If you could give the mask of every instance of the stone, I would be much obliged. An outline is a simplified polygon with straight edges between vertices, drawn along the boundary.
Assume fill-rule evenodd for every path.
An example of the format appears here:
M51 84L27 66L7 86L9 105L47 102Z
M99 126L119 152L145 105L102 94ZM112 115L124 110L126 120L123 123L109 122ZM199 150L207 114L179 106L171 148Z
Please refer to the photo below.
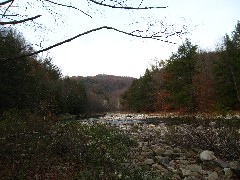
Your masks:
M218 180L219 178L217 172L213 172L209 174L208 179L209 180Z
M224 174L225 179L230 179L232 177L233 173L231 169L229 168L224 168L224 170L223 168L224 172L225 176Z
M158 163L159 163L165 166L168 166L169 162L169 157L155 156L156 159Z
M204 150L206 151L201 152L199 156L201 161L208 161L214 160L218 159L214 156L214 152L208 150Z
M152 159L146 159L144 162L145 165L150 165L150 167L153 163L154 165L154 160Z
M157 164L153 164L152 166L153 170L162 170L163 168L161 165Z
M174 148L173 151L175 153L181 153L181 149L179 148Z
M130 166L130 163L122 163L122 167L127 168Z
M180 162L182 164L187 165L189 163L188 160L185 160L181 159Z
M228 168L229 166L230 165L220 159L217 159L213 161L218 165L223 168Z
M155 147L153 151L156 155L162 155L163 154L165 150L164 149L159 147Z
M136 158L140 161L143 161L145 159L144 156L141 155Z
M201 173L202 169L202 167L200 165L196 164L190 164L192 165L188 165L187 168L189 170L193 172L197 172Z
M182 176L185 177L190 175L191 173L192 172L188 169L184 169L180 168L181 170Z
M167 150L162 154L165 156L169 156L173 155L173 151L171 150Z
M236 161L233 161L229 162L229 167L234 170L239 170L240 168L240 164Z

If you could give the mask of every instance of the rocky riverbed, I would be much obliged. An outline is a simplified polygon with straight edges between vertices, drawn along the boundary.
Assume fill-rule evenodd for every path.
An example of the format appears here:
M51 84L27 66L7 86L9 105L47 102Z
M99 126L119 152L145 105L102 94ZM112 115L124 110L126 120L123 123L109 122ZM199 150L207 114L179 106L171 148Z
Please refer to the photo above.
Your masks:
M239 179L240 163L239 159L231 161L222 160L213 154L215 153L207 149L189 148L181 148L181 147L169 144L165 137L169 130L169 125L176 124L180 126L188 123L189 117L183 115L180 119L178 115L171 114L157 115L132 114L106 114L105 116L98 119L89 119L81 123L96 123L94 122L105 124L116 127L138 141L138 146L131 149L130 155L131 157L131 162L123 162L123 166L127 168L133 169L141 167L146 169L150 172L155 174L159 177L155 179L183 179L187 180L194 179L206 179L210 180L227 179ZM197 118L206 118L203 116L198 116ZM237 115L236 118L240 118Z

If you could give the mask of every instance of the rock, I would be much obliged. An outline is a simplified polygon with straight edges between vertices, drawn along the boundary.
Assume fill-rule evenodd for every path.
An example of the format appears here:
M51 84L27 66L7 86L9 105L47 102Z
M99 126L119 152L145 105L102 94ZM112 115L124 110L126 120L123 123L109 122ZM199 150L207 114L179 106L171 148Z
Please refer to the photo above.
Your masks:
M152 159L146 159L144 162L145 165L150 165L150 166L154 164L154 160Z
M229 168L225 168L223 169L224 171L225 177L224 175L225 179L230 179L232 177L233 173L231 169Z
M185 160L181 159L180 162L182 164L187 165L189 163L188 160Z
M130 163L122 163L122 167L127 168L130 166Z
M162 170L163 168L161 165L157 164L153 164L152 166L153 170Z
M218 180L219 178L217 172L213 172L208 176L208 180Z
M153 151L156 155L162 155L163 154L165 150L164 149L159 147L155 147Z
M171 150L167 150L162 154L165 156L169 156L173 155L173 151Z
M209 161L218 159L214 156L214 152L208 150L204 150L206 151L201 152L199 158L200 156L200 160L203 161Z
M181 172L183 177L189 176L191 173L192 172L188 169L182 169L181 167Z
M155 156L155 157L157 160L157 162L165 166L168 166L169 162L169 157Z
M188 165L187 168L189 170L193 172L197 172L201 173L202 169L202 167L200 165L196 164L190 164L192 165Z
M175 153L181 153L181 149L179 148L174 148L173 151Z
M231 161L230 163L229 161L229 166L236 176L236 177L240 179L240 165L238 161Z
M240 165L239 162L235 161L231 161L230 163L229 161L229 167L234 170L239 170L240 169Z
M228 168L229 166L230 165L220 159L217 159L213 161L218 165L223 168Z
M145 159L144 156L140 155L138 157L137 155L137 159L140 161L143 161Z
M184 178L184 179L187 178L187 180L198 180L202 179L202 177L199 173L195 172L193 172L193 174L192 172L190 176Z

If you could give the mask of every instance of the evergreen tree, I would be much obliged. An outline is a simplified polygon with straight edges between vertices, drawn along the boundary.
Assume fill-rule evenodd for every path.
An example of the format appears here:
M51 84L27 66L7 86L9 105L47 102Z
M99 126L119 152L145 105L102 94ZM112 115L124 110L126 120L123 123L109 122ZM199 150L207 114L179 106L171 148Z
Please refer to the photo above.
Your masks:
M166 70L169 75L169 77L165 83L165 88L170 92L171 96L170 95L170 100L172 103L173 108L182 108L191 111L195 110L195 99L194 95L193 78L195 68L197 51L197 47L196 45L192 45L190 41L186 40L184 44L179 47L177 53L173 53L167 63Z
M127 110L131 110L139 112L152 112L156 110L155 105L155 96L156 88L153 79L153 72L148 69L146 69L145 75L139 78L140 79L135 79L132 84L130 88L123 94L122 99L122 104Z
M240 100L240 22L238 22L233 32L231 37L227 35L224 38L224 43L220 51L221 53L219 60L215 62L215 89L218 99L218 104L219 108L229 108L231 109L239 106Z

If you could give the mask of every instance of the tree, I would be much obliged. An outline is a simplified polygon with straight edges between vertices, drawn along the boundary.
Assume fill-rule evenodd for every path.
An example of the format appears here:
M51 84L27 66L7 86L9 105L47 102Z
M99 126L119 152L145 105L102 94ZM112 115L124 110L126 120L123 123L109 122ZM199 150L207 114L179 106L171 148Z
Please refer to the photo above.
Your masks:
M42 114L55 113L68 113L75 114L84 113L87 101L85 87L79 82L67 78L61 79L61 73L58 67L52 64L51 58L39 59L33 57L11 58L17 55L20 56L26 52L31 52L32 48L25 40L21 34L11 29L4 29L4 31L0 31L0 104L0 112L13 108L21 110L26 110L35 111Z
M86 112L87 102L87 97L85 88L81 82L80 81L72 80L69 78L67 77L62 80L61 79L60 85L61 93L60 100L61 106L60 108L62 113L78 114Z
M17 56L21 56L23 54L31 52L29 49L27 44L21 34L16 32L15 30L9 29L5 29L0 31L0 87L0 110L8 108L12 108L17 106L19 107L26 108L28 104L29 100L26 92L28 92L26 84L29 84L31 80L29 73L31 69L29 62L29 59L25 57L23 58L8 60L9 57Z
M155 99L156 85L154 84L153 77L153 72L148 69L146 69L144 76L140 77L139 79L135 79L129 89L123 94L122 99L122 105L128 110L130 110L140 112L152 112L156 110L155 107Z
M197 51L197 47L196 45L192 45L190 41L186 40L184 44L179 47L177 53L173 53L169 60L167 62L166 70L169 75L169 77L165 84L166 89L170 92L171 96L171 101L174 108L182 108L187 110L188 111L194 111L196 108L194 93L195 92L193 84L193 77L195 68Z
M214 63L219 57L219 53L217 52L212 52L200 51L197 55L197 59L195 68L195 72L193 78L193 82L196 106L198 111L210 112L214 110L216 99L214 88L214 74L213 69Z
M76 3L76 2L69 0L53 1L55 0L47 0L27 1L25 2L17 0L3 0L0 4L0 10L2 18L0 21L0 26L9 25L30 24L28 23L33 22L37 27L42 26L38 24L36 20L40 19L47 14L53 16L55 20L55 25L58 21L62 21L61 12L57 12L57 8L68 8L72 10L80 12L84 16L93 19L94 17L90 11L103 11L100 13L104 14L107 13L103 10L119 9L126 13L126 11L132 12L138 12L143 10L148 11L155 9L159 9L168 8L165 6L146 6L153 2L146 2L142 0L138 1L128 0L129 1L118 0L114 1L110 0L103 1L97 0L87 0ZM186 29L184 25L180 30L176 29L174 25L166 25L163 21L149 22L146 30L141 29L125 30L118 29L118 28L106 25L88 30L77 35L73 37L33 52L23 55L30 56L46 51L63 44L71 41L77 38L88 34L94 32L101 30L111 30L131 36L147 39L153 39L158 40L169 43L174 43L169 40L170 37L175 36L180 36L186 33ZM41 7L41 14L32 15L32 7ZM87 6L82 5L85 3ZM41 43L39 43L39 44L41 48ZM160 27L153 28L157 26Z
M216 61L215 66L215 89L218 99L218 106L220 106L220 108L230 108L230 109L239 107L240 103L240 23L239 20L233 32L232 31L232 36L227 35L224 37L224 41L223 45L220 50L220 57L218 61Z

